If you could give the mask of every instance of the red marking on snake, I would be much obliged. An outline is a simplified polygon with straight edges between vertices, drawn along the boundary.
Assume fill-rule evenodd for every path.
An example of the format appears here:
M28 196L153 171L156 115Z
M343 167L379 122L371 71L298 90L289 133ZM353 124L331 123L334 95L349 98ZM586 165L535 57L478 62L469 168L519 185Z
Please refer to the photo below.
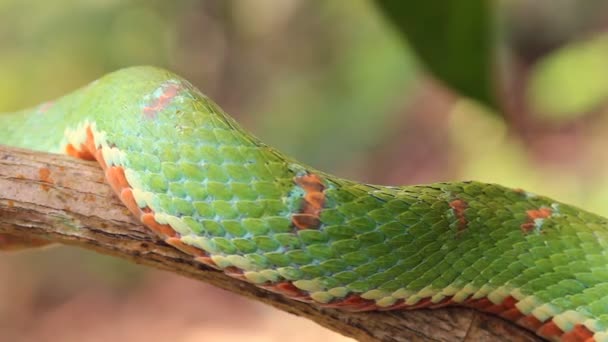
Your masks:
M216 269L218 268L214 261L208 256L201 256L193 258L196 260L194 261L196 261L211 267Z
M240 269L234 266L229 266L225 268L224 267L223 272L226 274L231 277L245 281L247 281L247 279L243 274L243 270Z
M81 146L74 146L71 144L66 144L65 152L69 155L75 157L79 159L90 160L97 160L101 164L103 169L105 170L106 166L105 160L104 160L99 149L99 159L97 159L97 154L98 150L95 145L93 133L89 126L86 129L86 138L85 142L81 143Z
M432 303L429 307L434 309L436 308L440 308L452 305L455 305L456 303L457 302L453 301L452 297L447 297L436 303Z
M317 216L308 214L301 214L297 213L292 215L292 222L296 228L300 230L309 229L314 229L319 227L321 223L320 219Z
M550 208L542 207L542 208L531 210L526 210L527 219L525 223L521 224L520 228L521 228L522 232L527 234L533 231L535 227L535 219L543 219L551 217L552 211Z
M166 239L165 238L165 242L170 245L178 249L187 254L191 255L195 257L202 257L208 255L205 252L195 247L186 244L182 242L179 238L175 237L170 237Z
M466 306L472 307L488 313L497 314L497 315L515 308L515 304L517 303L517 300L511 296L507 296L500 304L496 304L486 298L474 299L469 299L465 301Z
M354 312L376 310L378 307L373 300L366 299L362 298L357 294L351 294L344 298L334 302L322 305L325 307L334 308L340 308L345 310Z
M162 93L149 104L143 108L143 114L146 118L150 119L154 119L158 113L167 106L170 102L178 93L181 88L179 84L173 83L166 83L161 86Z
M538 330L543 324L543 323L534 316L530 314L531 315L526 315L518 320L517 323L518 324L529 330L534 331Z
M94 154L93 158L98 161L98 162L104 170L107 168L107 165L101 151L101 149L98 149Z
M142 223L155 232L161 236L174 237L178 236L177 232L175 232L171 226L167 224L161 224L157 222L154 218L154 214L150 213L144 213L140 219Z
M493 302L486 298L480 298L478 299L468 299L468 300L464 302L467 303L467 306L475 308L481 310L485 311L488 309L492 309L495 305Z
M121 194L122 189L129 188L129 185L126 179L123 167L112 166L106 168L105 171L106 178L110 184L117 194Z
M387 307L380 307L372 300L363 299L357 294L351 294L342 299L338 299L326 304L321 304L321 306L329 308L338 308L350 311L364 311L377 310L382 311L403 309L401 310L410 310L424 308L438 308L450 305L462 306L472 308L484 312L500 316L549 340L556 340L572 342L594 342L593 337L594 333L582 325L578 324L569 332L564 332L550 319L544 322L542 322L532 315L524 315L515 306L518 301L514 297L510 296L506 297L501 303L495 304L487 298L472 299L470 298L462 302L456 302L449 296L436 303L432 302L430 297L424 298L420 300L415 304L405 304L405 300L401 299Z
M581 324L576 324L572 330L568 332L561 336L563 342L577 342L581 341L590 342L595 342L594 336L593 338L594 333L588 329L588 328Z
M284 281L282 282L274 283L269 285L265 285L262 287L269 291L280 294L284 295L291 298L306 301L307 299L310 300L308 293L299 289L289 281Z
M550 339L556 337L562 336L564 332L555 324L556 323L551 320L543 324L536 332L539 335L546 338Z
M549 208L544 207L537 210L530 210L526 211L528 218L534 220L534 219L543 218L548 218L552 214L552 210Z
M502 317L510 321L515 322L524 317L524 315L520 310L516 308L512 308L512 309L507 310L499 314Z
M297 177L294 178L294 182L303 189L305 193L300 210L292 215L292 224L298 229L317 229L321 224L320 215L325 203L325 193L324 195L325 186L321 178L315 174L310 173L303 176Z
M465 210L466 210L468 206L466 202L464 200L460 199L454 199L456 200L452 200L449 204L459 224L458 231L461 232L465 230L467 226L468 222L465 216Z
M123 203L131 213L140 213L139 215L135 215L137 216L141 215L141 212L139 207L137 204L132 192L132 188L125 188L121 190L113 190L116 192L120 191L119 193L119 197Z

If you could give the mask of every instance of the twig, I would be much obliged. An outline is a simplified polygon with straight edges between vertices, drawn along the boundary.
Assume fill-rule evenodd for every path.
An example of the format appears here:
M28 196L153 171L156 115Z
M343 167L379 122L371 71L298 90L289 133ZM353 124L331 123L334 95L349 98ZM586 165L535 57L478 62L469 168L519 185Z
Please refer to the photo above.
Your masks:
M78 160L65 156L36 152L4 146L0 146L0 235L9 234L22 239L45 239L55 242L82 247L179 274L209 283L229 291L273 306L279 309L314 321L327 328L362 341L541 341L538 337L497 317L487 315L464 308L447 308L432 310L356 313L325 309L287 299L230 277L195 262L187 255L165 244L132 217L106 184L101 170L95 163Z

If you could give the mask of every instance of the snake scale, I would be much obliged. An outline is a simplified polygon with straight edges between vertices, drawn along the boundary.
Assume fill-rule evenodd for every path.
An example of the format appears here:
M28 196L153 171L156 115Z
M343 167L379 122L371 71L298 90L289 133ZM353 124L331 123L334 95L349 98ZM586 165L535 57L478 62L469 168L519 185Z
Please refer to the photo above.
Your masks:
M554 341L608 341L608 220L594 214L526 191L476 182L454 182L399 187L370 185L343 179L315 170L279 153L239 127L237 123L187 81L170 72L152 67L134 67L116 71L66 96L30 109L0 116L0 143L38 150L67 153L80 158L95 160L103 167L108 182L129 210L167 242L204 264L287 297L327 307L358 311L407 309L462 305L501 316Z

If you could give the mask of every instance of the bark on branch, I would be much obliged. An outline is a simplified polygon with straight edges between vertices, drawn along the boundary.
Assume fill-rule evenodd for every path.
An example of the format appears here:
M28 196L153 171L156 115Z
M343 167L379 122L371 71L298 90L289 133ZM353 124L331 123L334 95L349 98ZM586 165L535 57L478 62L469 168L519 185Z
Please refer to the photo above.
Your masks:
M352 313L320 308L310 305L293 301L267 292L194 262L190 257L164 243L133 218L104 181L103 173L96 163L77 160L70 157L30 151L0 145L0 234L9 234L19 238L46 239L55 242L82 247L179 274L215 285L226 290L273 306L281 310L312 320L325 327L362 341L541 341L537 337L499 318L463 308L447 308L434 310L358 313Z

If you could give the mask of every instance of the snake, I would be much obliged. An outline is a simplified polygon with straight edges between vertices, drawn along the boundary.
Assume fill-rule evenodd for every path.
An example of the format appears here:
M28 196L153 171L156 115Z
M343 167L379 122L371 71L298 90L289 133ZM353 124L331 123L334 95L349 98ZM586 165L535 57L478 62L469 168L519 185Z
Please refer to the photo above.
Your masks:
M59 99L24 110L0 115L0 144L69 155L98 162L104 170L106 180L130 212L168 244L190 255L195 261L262 288L296 300L324 307L353 311L400 310L460 305L497 315L552 341L608 341L608 220L591 212L526 191L471 180L406 186L371 185L336 177L301 163L267 145L241 127L215 103L185 79L169 71L146 65L117 70Z

